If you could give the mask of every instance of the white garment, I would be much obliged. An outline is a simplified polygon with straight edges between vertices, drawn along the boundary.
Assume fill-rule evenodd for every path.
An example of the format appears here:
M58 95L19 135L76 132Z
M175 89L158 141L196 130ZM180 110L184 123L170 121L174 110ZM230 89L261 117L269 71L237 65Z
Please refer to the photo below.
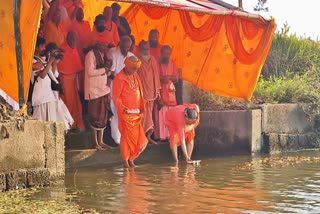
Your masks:
M59 92L57 91L53 91L54 94L57 100L57 121L61 121L64 123L65 127L65 131L69 130L74 122L74 121L67 107L61 98L60 99ZM48 73L49 76L57 83L59 83L57 79L59 75L59 72L57 71L53 74L51 69Z
M112 99L111 98L110 104L111 110L113 114L110 124L111 130L111 135L113 139L116 142L114 143L120 144L121 133L120 132L118 126L118 115L116 109L116 108Z
M134 54L130 52L128 52L127 56L123 56L123 55L119 46L117 47L111 48L108 53L108 58L112 61L112 65L110 70L116 75L125 67L124 61L126 57L134 56ZM111 129L111 135L114 140L117 144L120 144L120 140L121 136L118 126L118 117L117 113L116 108L112 99L112 81L110 86L111 92L111 98L110 105L113 116L110 123Z
M51 102L57 101L56 97L55 97L53 92L51 88L51 80L47 74L43 79L39 76L36 79L34 83L34 87L32 97L32 106L39 106L39 105ZM32 75L36 77L36 73L40 70L34 70ZM37 62L37 60L33 59L33 63Z
M69 111L62 100L61 100L59 96L59 92L56 92L51 89L51 78L57 83L59 82L56 78L60 74L56 71L54 75L51 68L45 78L38 77L34 83L34 88L32 96L33 117L40 120L58 122L63 122L65 126L65 130L69 129L73 122L73 118L71 116ZM34 70L32 75L35 76L38 70ZM34 58L33 63L38 62ZM45 65L45 61L44 62Z
M12 106L13 110L18 111L19 109L19 103L17 102L8 95L1 89L0 90L0 96L2 96L9 105Z
M129 52L128 51L127 56L123 56L123 55L119 46L118 46L110 49L108 53L108 59L112 60L112 65L110 69L112 71L117 75L125 66L124 61L126 57L134 56L135 55L131 52Z
M33 117L39 120L48 121L58 122L57 107L58 104L57 101L51 101L53 102L49 102L38 105L37 106L33 106Z

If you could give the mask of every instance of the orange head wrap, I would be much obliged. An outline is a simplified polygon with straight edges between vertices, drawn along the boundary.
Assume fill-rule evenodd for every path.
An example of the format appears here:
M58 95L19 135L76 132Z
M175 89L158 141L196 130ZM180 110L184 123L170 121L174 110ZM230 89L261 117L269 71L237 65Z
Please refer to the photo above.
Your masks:
M131 57L128 57L126 58L124 63L126 68L136 68L136 69L140 68L141 64L141 62L138 58L138 61L133 61L129 58Z

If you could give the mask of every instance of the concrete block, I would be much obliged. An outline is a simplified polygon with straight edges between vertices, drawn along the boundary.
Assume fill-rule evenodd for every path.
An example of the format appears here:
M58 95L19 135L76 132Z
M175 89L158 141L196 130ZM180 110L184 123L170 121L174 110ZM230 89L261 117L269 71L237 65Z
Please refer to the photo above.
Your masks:
M261 123L262 117L261 110L256 109L251 111L251 151L252 153L257 154L261 153L262 149L262 137L261 132L262 134L262 128Z
M200 124L196 131L196 144L203 145L209 145L212 149L205 152L211 153L209 152L219 151L220 153L238 151L242 154L244 152L251 153L260 153L261 151L262 140L261 135L261 110L252 110L248 111L246 110L224 111L202 111L200 114Z
M0 192L2 192L6 190L6 177L4 173L0 173Z
M299 139L298 135L291 134L293 135L288 135L288 137L287 150L292 151L299 149Z
M311 132L313 129L313 124L308 119L308 117L297 104L266 104L262 106L262 131L266 133L278 133L293 134Z
M191 103L192 101L191 93L192 89L192 85L191 83L187 81L183 81L183 102L186 103Z
M45 161L45 155L43 147L44 137L43 126L42 122L34 120L27 120L23 125L23 129L18 128L16 123L14 122L0 124L0 126L5 127L9 137L4 139L0 139L0 172L6 172L13 171L19 169L24 169L33 168L44 167Z
M55 180L64 179L65 171L65 162L64 139L64 127L63 123L51 123L49 122L45 124L44 129L44 134L45 134L44 138L45 158L46 156L45 163L45 168L48 168L50 172L50 175L54 181Z
M36 169L32 170L28 170L27 173L27 183L28 187L34 187L34 186L38 187L49 186L50 184L50 173L48 169Z
M275 133L268 133L270 134L266 134L264 138L265 144L267 148L268 153L273 154L277 154L281 152L281 149L279 141L279 135Z
M26 171L24 170L20 170L18 171L14 171L6 173L6 188L7 190L11 190L23 188L26 188L27 184Z
M288 134L279 134L279 143L282 148L286 148L288 143Z

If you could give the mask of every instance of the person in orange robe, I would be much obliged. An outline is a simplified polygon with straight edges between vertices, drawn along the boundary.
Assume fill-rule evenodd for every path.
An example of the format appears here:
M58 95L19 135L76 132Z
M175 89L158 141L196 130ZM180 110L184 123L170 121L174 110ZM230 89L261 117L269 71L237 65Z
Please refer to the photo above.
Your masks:
M107 42L112 46L118 46L120 40L119 37L116 25L111 21L112 10L110 7L106 7L104 11L104 15L97 15L94 24L95 26L92 32L91 39L92 39L91 44L95 44L96 40L100 40L102 39Z
M154 56L159 62L161 55L161 50L162 46L159 42L159 31L156 29L152 29L149 33L148 39L149 37L150 52L152 56Z
M160 140L165 141L169 138L169 133L165 125L165 115L168 110L174 106L178 105L177 104L176 98L175 87L174 83L179 79L179 73L176 64L170 59L171 53L172 50L170 46L164 45L161 50L161 55L159 71L161 84L161 97L160 102L161 108L159 111L159 122ZM154 121L155 123L158 121Z
M149 33L148 40L150 47L150 54L154 57L159 61L161 56L161 50L162 46L159 42L159 31L156 29L152 29ZM159 117L159 110L160 108L159 103L160 102L156 101L154 103L153 113L154 129L153 138L156 140L160 140L160 136Z
M59 47L65 40L67 32L68 33L70 25L70 20L66 13L65 9L62 5L59 0L53 0L50 5L49 11L48 11L46 20L45 21L45 27L44 38L46 39L47 43L52 43L50 42L56 43Z
M160 82L159 69L159 65L157 61L154 57L150 55L149 43L143 40L139 44L139 53L140 53L139 57L142 62L142 64L138 72L139 75L142 82L143 89L144 89L145 109L142 122L146 135L150 143L157 144L157 142L150 138L153 133L154 125L152 116L153 108L155 100L159 98L161 86Z
M77 48L80 58L82 64L84 67L85 58L84 49L86 45L90 40L90 36L91 32L90 25L88 21L84 21L84 13L82 8L77 8L75 12L75 17L72 21L71 29L77 33L78 37L77 44ZM80 71L78 76L79 84L79 90L83 95L84 91L84 71Z
M58 69L60 73L60 78L61 82L64 87L64 91L61 97L64 102L69 110L74 120L74 124L73 124L72 128L77 128L81 130L85 129L82 116L82 107L80 102L80 98L78 93L77 82L77 73L83 70L83 66L80 60L80 56L79 55L76 47L77 39L77 33L74 31L70 31L67 35L67 39L65 43L61 45L61 48L65 50L64 57L58 65Z
M59 0L61 1L61 5L65 7L67 11L69 17L72 19L72 17L77 9L79 8L83 8L84 6L82 2L82 0Z
M140 78L138 74L136 73L142 62L135 56L130 56L125 59L125 67L122 71L118 73L113 81L112 97L117 110L118 116L118 124L121 135L120 144L120 150L124 165L127 168L135 166L134 161L144 150L146 148L148 141L146 137L141 123L142 119L142 114L144 111L144 107L143 90Z
M176 166L178 163L178 158L177 147L180 146L182 150L186 163L191 164L194 162L191 159L194 143L195 132L195 128L199 125L200 117L200 111L198 105L194 104L182 104L184 105L179 105L172 108L166 113L166 119L165 123L168 128L170 135L170 147Z

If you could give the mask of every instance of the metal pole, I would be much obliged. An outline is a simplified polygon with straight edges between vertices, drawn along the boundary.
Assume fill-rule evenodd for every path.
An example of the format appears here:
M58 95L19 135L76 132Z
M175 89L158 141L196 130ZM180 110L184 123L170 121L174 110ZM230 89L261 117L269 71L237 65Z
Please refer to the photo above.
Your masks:
M24 92L23 73L22 54L21 45L21 41L20 22L20 12L21 0L14 0L14 24L15 44L16 59L17 67L18 85L19 97L19 101L20 109L24 104Z
M243 7L242 0L237 1L239 2L239 8L242 9L243 9Z

